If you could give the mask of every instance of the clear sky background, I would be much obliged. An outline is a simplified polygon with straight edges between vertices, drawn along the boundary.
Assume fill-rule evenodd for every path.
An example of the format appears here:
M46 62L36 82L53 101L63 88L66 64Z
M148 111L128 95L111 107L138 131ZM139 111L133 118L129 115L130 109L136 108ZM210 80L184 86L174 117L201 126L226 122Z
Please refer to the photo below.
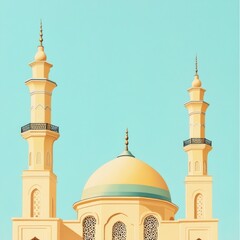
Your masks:
M82 190L88 178L96 169L122 152L124 145L124 128L129 127L130 149L136 157L143 160L160 172L168 184L173 202L180 207L176 219L185 217L185 194L184 179L187 173L187 157L182 148L182 141L188 139L188 114L183 105L190 99L187 90L191 85L194 74L194 60L197 52L199 59L199 74L206 92L205 101L210 103L206 119L206 137L213 141L213 150L209 156L209 174L213 176L213 216L219 219L219 240L238 239L239 203L239 163L238 148L239 144L238 59L238 1L234 0L148 0L123 0L119 1L101 0L84 1L76 0L62 1L0 0L0 99L1 103L0 132L0 159L1 163L0 186L0 240L11 240L11 217L21 217L22 170L27 169L28 146L26 141L20 136L20 127L30 122L30 95L24 82L31 77L31 70L27 63L32 61L38 47L39 21L43 19L44 44L48 59L54 66L49 77L59 85L53 92L52 124L59 126L61 136L54 146L54 171L58 177L57 204L57 216L64 219L77 219L72 204L80 199Z

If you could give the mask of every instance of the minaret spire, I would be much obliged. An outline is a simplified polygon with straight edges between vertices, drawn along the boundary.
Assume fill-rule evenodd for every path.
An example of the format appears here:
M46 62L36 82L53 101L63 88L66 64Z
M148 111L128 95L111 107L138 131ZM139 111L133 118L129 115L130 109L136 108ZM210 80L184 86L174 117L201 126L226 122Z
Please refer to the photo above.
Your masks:
M121 154L117 157L129 156L130 157L134 157L134 155L130 152L128 147L129 143L129 142L128 127L125 132L125 150L121 153L123 154Z
M39 37L40 46L44 46L42 45L43 39L43 33L42 24L42 20L40 20L40 39Z
M128 139L129 141L128 132L128 127L126 130L125 143L125 150L128 151L128 143L129 145Z
M198 58L196 54L195 61L195 74L194 79L192 83L192 87L196 88L200 88L202 84L199 78L198 71Z
M196 53L195 64L195 76L198 76L198 58Z

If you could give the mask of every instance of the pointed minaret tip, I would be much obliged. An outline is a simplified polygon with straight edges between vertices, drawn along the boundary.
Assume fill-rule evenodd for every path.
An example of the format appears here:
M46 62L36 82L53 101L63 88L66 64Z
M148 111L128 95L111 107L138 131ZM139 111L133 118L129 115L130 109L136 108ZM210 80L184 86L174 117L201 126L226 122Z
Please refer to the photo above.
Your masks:
M129 141L128 132L128 127L126 130L125 143L125 150L128 151L128 143L129 145L128 139Z
M42 43L43 41L43 31L42 24L42 20L40 20L40 37L39 39L40 45L38 46L38 50L35 56L35 60L38 61L46 61L47 57L44 51L44 48Z
M196 53L195 64L195 76L198 76L198 60L197 55Z
M129 151L128 147L129 143L128 139L129 140L128 132L128 128L127 127L125 134L125 150L121 153L123 154L121 154L117 157L122 157L126 156L130 157L134 157L134 155L131 155L133 154Z
M192 83L192 87L201 87L201 82L199 78L198 71L198 58L196 54L195 63L195 75L194 79Z
M39 37L40 46L44 46L42 45L43 39L43 35L42 24L42 20L40 20L40 39Z

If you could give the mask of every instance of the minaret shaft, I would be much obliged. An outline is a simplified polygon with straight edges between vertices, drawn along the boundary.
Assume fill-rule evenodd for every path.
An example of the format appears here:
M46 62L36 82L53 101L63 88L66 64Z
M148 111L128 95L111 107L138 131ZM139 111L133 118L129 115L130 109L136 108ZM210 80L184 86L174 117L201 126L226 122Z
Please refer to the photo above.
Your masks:
M186 109L187 108L189 116L189 134L190 138L184 142L184 150L188 155L188 175L185 180L186 192L186 219L212 219L212 178L208 174L208 152L212 150L211 142L205 138L205 117L206 111L208 107L208 103L204 102L204 94L205 90L201 86L201 82L196 72L196 74L192 86L188 91L190 96L190 101L185 104Z
M25 82L29 89L31 98L31 122L21 128L22 136L28 141L29 149L28 157L29 159L28 170L23 171L22 180L23 178L23 205L22 214L24 218L52 218L56 217L56 186L57 178L53 171L53 147L54 141L58 139L59 135L58 127L51 124L51 102L52 92L56 85L56 84L48 79L49 72L52 65L46 61L47 57L44 51L44 47L40 44L34 60L30 65L32 69L32 78ZM42 29L40 32L40 43L42 43Z

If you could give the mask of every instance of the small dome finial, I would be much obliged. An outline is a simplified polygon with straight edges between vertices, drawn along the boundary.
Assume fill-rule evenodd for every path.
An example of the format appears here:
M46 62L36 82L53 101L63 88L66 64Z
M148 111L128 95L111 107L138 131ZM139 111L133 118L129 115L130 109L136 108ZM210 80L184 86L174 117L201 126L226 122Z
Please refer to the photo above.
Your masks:
M38 50L35 56L35 60L38 61L46 61L47 57L44 51L44 48L42 43L43 41L43 35L42 24L42 20L40 20L40 36L39 40L40 44L38 47Z
M42 24L42 20L40 20L40 39L39 37L40 46L44 46L42 45L43 39L43 35Z
M198 58L196 53L195 64L195 74L197 77L198 73Z
M129 141L128 132L128 127L126 130L125 143L125 150L128 151L128 143L129 145L128 139Z

